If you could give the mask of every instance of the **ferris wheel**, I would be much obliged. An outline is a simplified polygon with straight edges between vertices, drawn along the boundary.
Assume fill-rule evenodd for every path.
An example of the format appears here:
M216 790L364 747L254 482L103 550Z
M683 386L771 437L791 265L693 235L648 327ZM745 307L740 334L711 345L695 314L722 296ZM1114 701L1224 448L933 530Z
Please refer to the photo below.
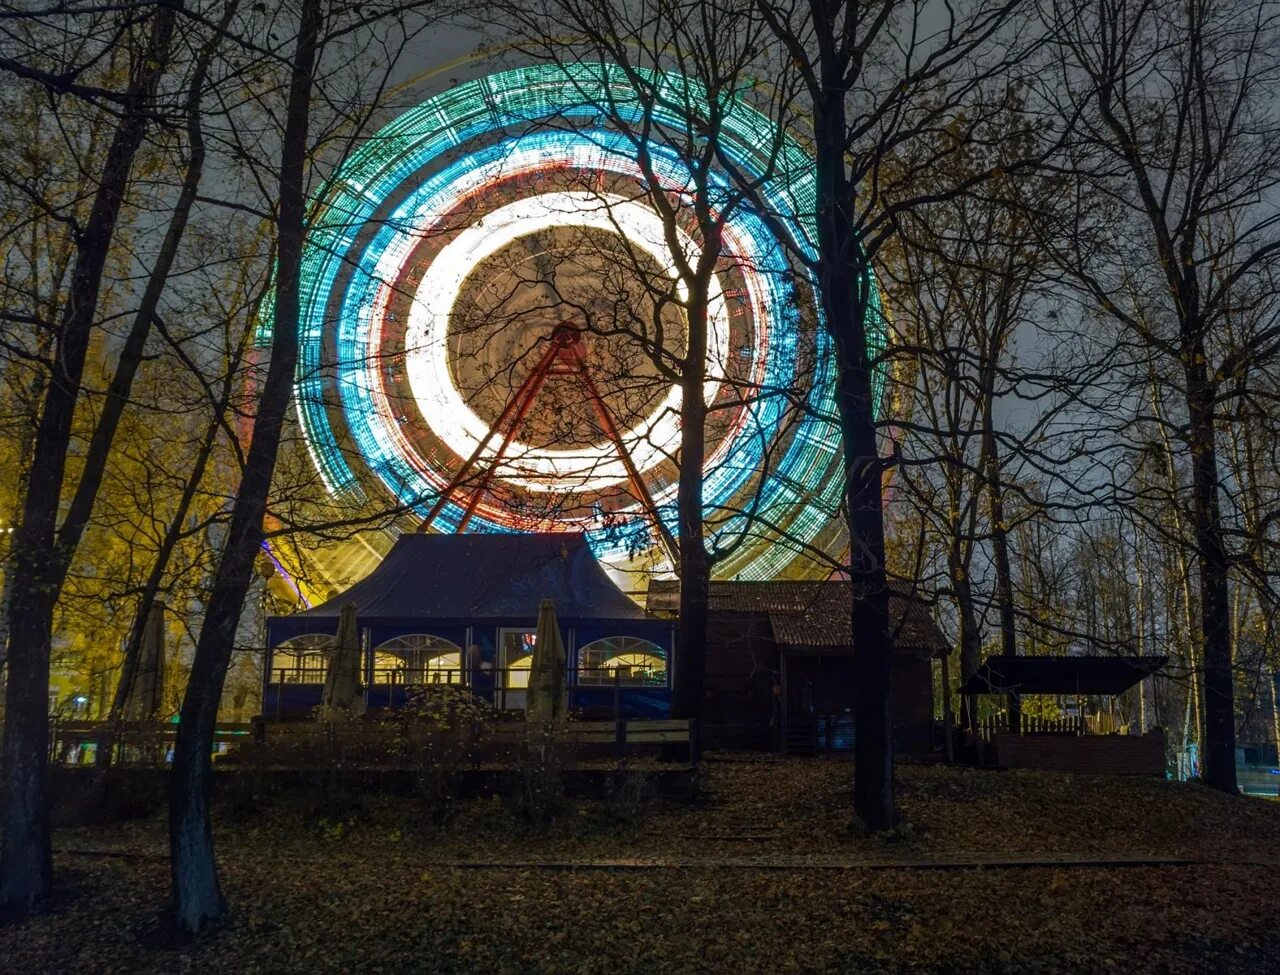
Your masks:
M671 569L678 526L676 504L681 388L670 367L685 352L684 288L672 268L673 234L651 204L653 191L638 163L634 126L622 131L608 119L644 111L619 69L595 63L508 70L454 87L406 112L363 143L331 179L315 210L304 255L296 407L309 453L329 492L354 504L399 506L401 531L584 531L600 559L618 568ZM721 255L709 287L705 397L708 415L703 491L709 530L737 543L715 571L724 577L766 579L794 573L805 549L840 546L841 461L833 395L834 359L803 260L812 234L813 173L810 158L762 115L742 102L731 102L721 141L736 171L761 186L758 206L725 206ZM692 180L687 162L658 135L645 145L659 188L678 210ZM672 93L671 106L703 97L696 85L676 73L652 77ZM693 225L675 228L673 245L695 260L702 245ZM879 299L868 315L868 334L883 341ZM679 113L650 110L649 121L680 129Z

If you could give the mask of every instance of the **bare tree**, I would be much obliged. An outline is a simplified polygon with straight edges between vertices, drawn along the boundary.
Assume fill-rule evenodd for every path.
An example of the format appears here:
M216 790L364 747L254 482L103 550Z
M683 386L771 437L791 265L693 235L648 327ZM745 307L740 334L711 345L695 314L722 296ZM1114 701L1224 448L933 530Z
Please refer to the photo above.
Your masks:
M981 97L985 82L996 73L1009 76L1018 60L1002 43L1016 2L976 2L939 11L936 24L925 4L828 0L802 5L761 0L758 4L781 50L776 69L780 78L794 78L803 95L796 105L804 111L787 121L806 133L815 157L814 234L804 258L818 278L824 324L834 342L837 356L839 421L845 462L850 546L849 574L854 584L853 632L858 634L854 668L856 716L854 802L855 814L871 829L889 829L895 821L889 680L891 656L887 602L881 460L876 421L877 347L885 330L870 269L895 231L895 217L927 198L911 189L916 178L933 171L941 158L973 139L995 108ZM987 175L979 172L964 182L927 194L930 200L975 185ZM956 122L955 141L939 145L932 132Z
M898 239L883 261L885 283L894 311L892 354L916 359L911 414L896 423L899 450L897 506L911 510L925 540L936 538L936 552L923 563L946 580L937 588L953 602L962 682L972 678L980 665L986 628L995 630L994 643L1005 656L1017 654L1019 618L1034 610L1019 608L1012 541L1023 518L1049 518L1048 498L1024 496L1023 478L1069 484L1080 467L1093 464L1092 455L1072 443L1086 418L1071 418L1080 397L1110 364L1059 352L1057 320L1065 309L1055 293L1055 268L1043 239L1061 223L1060 186L1019 168L1044 152L1044 138L1033 138L1022 97L1010 91L1008 112L978 143L961 148L941 164L933 180L944 186L944 198L900 214ZM1086 517L1091 494L1077 487L1054 498L1054 518ZM983 171L993 175L961 195L947 195L945 189ZM961 712L964 727L975 728L977 698L968 698ZM932 183L928 177L916 187L923 193ZM1008 139L993 138L996 131L1015 134Z
M174 922L180 930L196 933L226 912L217 875L208 807L212 769L211 746L219 703L243 603L263 535L263 523L297 359L301 261L305 230L307 157L314 76L324 15L322 0L303 0L292 58L279 169L279 212L277 226L276 304L270 360L257 407L251 441L232 512L227 539L211 589L183 703L170 783L170 848Z
M508 8L521 52L558 64L571 85L576 73L567 67L580 59L598 64L604 99L591 95L608 126L623 136L638 166L641 184L630 192L659 216L673 278L646 273L644 258L635 247L626 247L627 263L654 296L652 321L614 319L605 327L630 332L657 368L680 388L680 443L675 455L678 529L671 556L681 582L672 713L700 719L705 696L706 634L710 580L715 563L730 554L748 533L710 532L704 486L708 425L717 409L739 408L762 391L738 391L733 403L707 404L712 282L745 258L730 251L724 231L760 184L776 175L782 140L751 148L760 158L750 186L735 187L721 164L728 148L735 105L753 86L764 25L751 3L696 4L664 0L640 3L551 0L533 5L513 4ZM674 154L688 175L675 185L663 161ZM663 316L678 308L684 336L675 335ZM779 85L772 96L779 115L787 95Z
M9 637L4 753L4 828L0 856L0 900L15 910L25 910L51 890L51 852L47 814L47 693L53 612L70 557L58 535L58 519L72 424L81 390L82 372L97 317L99 295L116 225L127 194L136 157L154 120L156 91L170 60L176 17L174 8L157 8L124 36L134 35L128 85L112 99L119 103L119 120L102 164L88 221L79 231L66 299L51 350L50 372L43 399L12 560L12 621ZM35 72L42 84L55 85L44 69ZM24 76L15 63L7 63L9 71Z
M302 0L297 10L282 10L269 27L293 32L293 48L282 62L255 44L252 50L281 72L263 70L265 89L246 123L230 125L222 138L262 200L257 209L231 197L215 200L219 207L268 219L275 258L269 357L265 369L253 369L254 402L244 404L251 426L247 448L237 451L240 477L232 495L182 705L171 778L169 821L173 923L180 932L197 933L226 913L213 851L209 804L214 729L245 603L267 531L281 531L278 517L269 514L298 366L301 278L308 217L308 190L314 183L323 191L321 175L328 154L345 152L363 133L372 115L384 106L387 81L407 43L436 20L438 9L414 2L346 5L317 0ZM349 64L369 54L379 70L353 77ZM369 518L340 520L344 529L388 516L383 511ZM271 112L282 111L283 126L276 130ZM313 532L324 528L311 523L303 527ZM214 422L227 422L216 409Z
M1191 549L1196 565L1205 720L1205 776L1214 787L1235 792L1235 724L1229 577L1233 561L1223 517L1223 475L1219 444L1222 409L1241 393L1237 380L1248 367L1275 358L1280 327L1271 321L1256 323L1248 334L1227 335L1228 313L1273 273L1280 247L1274 196L1280 175L1280 126L1272 106L1280 66L1276 12L1267 4L1191 2L1174 6L1099 0L1086 6L1053 4L1047 25L1055 40L1059 70L1046 78L1043 96L1078 123L1068 164L1109 202L1109 213L1080 213L1078 231L1062 259L1078 286L1155 362L1159 382L1178 388L1180 416L1169 419L1169 429L1189 458L1191 470Z

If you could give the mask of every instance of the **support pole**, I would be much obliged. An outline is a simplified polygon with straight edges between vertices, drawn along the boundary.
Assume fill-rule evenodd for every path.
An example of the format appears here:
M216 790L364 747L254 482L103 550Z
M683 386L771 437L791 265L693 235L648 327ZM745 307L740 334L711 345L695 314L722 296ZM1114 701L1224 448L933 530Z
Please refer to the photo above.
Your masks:
M647 512L674 568L678 571L679 567L678 547L673 536L662 521L654 501L623 442L620 432L588 371L582 352L580 337L575 333L571 342L566 345L565 353L576 370L591 402L603 431L611 440L628 475L629 482L637 498Z

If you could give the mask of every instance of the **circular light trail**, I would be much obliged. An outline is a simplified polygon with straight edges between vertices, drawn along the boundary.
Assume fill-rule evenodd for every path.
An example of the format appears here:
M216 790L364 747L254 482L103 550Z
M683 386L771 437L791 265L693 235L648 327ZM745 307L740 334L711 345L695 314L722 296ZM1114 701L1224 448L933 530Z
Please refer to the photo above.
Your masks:
M449 314L465 277L479 262L515 239L554 226L584 226L607 230L620 229L630 242L664 264L669 261L659 215L634 202L604 194L580 191L546 193L516 201L486 215L482 226L468 227L443 248L427 269L414 297L407 329L406 367L420 410L440 436L461 457L471 456L491 426L467 406L451 378L448 343ZM623 482L628 475L610 442L566 450L533 448L517 442L508 447L513 457L504 476L524 478L529 489L552 492L599 490ZM635 465L642 473L657 465L678 444L681 390L675 386L642 425L621 435ZM725 371L723 360L729 346L729 320L719 282L713 279L710 290L710 380L705 387L708 400L713 398ZM685 252L694 260L699 249L689 235L681 233ZM491 459L496 450L491 445L484 456Z
M456 351L451 327L467 283L502 249L549 232L587 231L617 234L667 272L682 299L661 217L649 206L632 136L611 128L599 105L637 121L644 113L624 75L606 64L526 67L459 85L403 114L368 140L341 166L316 208L303 261L297 408L310 454L331 493L373 504L382 496L425 514L491 427L455 383ZM812 279L794 255L813 256L813 161L763 115L737 101L727 103L722 148L736 169L761 184L768 219L736 202L726 178L715 177L711 203L725 212L722 262L710 288L707 402L717 410L704 468L704 499L712 532L740 543L716 573L743 579L778 577L801 549L830 537L843 485L833 388L833 351L822 327L802 327L801 314L818 315ZM619 502L628 472L604 436L594 443L559 446L514 440L495 469L495 490L480 498L470 530L585 530L599 556L617 565L656 545L647 516L635 499ZM621 437L669 532L677 532L672 454L679 442L679 387L672 385L641 415L629 418ZM691 176L685 163L659 137L646 146L663 193L678 205L687 202ZM698 86L674 73L658 77L672 106L706 101ZM432 530L451 531L462 521L465 492L442 506ZM514 499L565 496L571 501L531 518ZM873 345L883 344L882 313L873 281L867 323ZM675 110L657 109L651 122L678 130L685 122ZM700 248L690 230L676 237L688 257ZM498 451L491 440L480 456L490 463ZM805 408L793 409L797 389Z

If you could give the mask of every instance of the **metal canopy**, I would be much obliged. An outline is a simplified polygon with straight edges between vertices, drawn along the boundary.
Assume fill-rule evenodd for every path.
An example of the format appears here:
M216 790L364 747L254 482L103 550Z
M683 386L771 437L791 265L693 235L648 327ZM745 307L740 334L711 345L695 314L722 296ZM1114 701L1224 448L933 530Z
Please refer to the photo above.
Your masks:
M1163 656L993 656L986 660L970 680L963 684L959 691L965 694L1058 694L1113 695L1121 694L1164 666L1168 658Z

